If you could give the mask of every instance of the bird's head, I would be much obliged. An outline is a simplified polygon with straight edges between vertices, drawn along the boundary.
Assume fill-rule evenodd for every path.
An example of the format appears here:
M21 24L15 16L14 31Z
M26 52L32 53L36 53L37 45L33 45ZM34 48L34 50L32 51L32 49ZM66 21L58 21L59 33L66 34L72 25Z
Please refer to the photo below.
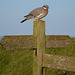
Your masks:
M50 7L48 5L44 5L43 7L44 9L48 9Z

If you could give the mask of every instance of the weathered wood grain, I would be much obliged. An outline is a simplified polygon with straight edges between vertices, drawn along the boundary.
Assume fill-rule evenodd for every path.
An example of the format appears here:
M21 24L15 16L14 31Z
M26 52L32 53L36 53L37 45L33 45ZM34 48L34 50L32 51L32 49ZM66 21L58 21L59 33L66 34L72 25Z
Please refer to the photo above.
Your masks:
M43 64L42 62L43 66L43 67L55 69L58 69L70 71L75 71L75 57L70 57L57 55L44 54L43 57Z
M21 35L19 36L4 36L2 40L1 39L1 43L3 47L5 50L9 50L22 49L31 49L36 48L36 42L37 44L36 39L37 38L32 35ZM67 35L47 35L45 36L46 40L46 48L61 48L68 47L70 45L71 41L70 37Z
M62 48L69 47L69 46L71 42L71 40L69 36L67 35L46 35L46 48Z
M35 38L38 38L36 39L37 41L36 40L37 45L36 49L34 51L34 57L33 55L34 59L33 57L34 61L33 66L33 75L45 75L43 74L42 61L42 56L45 50L45 21L34 21L33 30L33 34Z
M33 37L33 35L22 35L20 36L4 36L2 40L1 41L2 45L5 50L10 50L23 49L31 49L36 48L36 38Z

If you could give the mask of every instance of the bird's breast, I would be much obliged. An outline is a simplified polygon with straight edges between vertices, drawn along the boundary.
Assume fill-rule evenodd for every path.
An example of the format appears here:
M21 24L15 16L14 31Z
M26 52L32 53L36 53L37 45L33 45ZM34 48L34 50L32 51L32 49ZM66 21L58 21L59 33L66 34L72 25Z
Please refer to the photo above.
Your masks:
M44 9L39 15L34 18L35 19L40 19L44 17L48 14L48 10L46 9Z
M44 9L43 14L44 18L48 13L48 9Z

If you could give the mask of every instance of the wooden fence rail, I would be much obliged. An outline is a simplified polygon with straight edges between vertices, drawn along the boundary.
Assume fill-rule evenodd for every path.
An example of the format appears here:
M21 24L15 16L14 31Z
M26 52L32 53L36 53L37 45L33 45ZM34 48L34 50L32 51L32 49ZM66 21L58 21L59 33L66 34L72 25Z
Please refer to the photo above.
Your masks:
M1 43L4 49L7 50L22 49L34 49L34 53L33 60L34 58L33 69L33 75L45 75L45 71L44 73L43 68L49 68L58 69L70 71L75 71L75 57L69 57L65 56L53 55L45 54L45 49L48 48L65 48L70 46L71 40L69 36L67 35L45 35L45 21L34 21L33 28L33 35L29 35L17 36L4 36L2 40L1 39Z
M66 70L71 71L75 71L75 57L62 56L58 55L54 55L44 54L43 57L43 64L42 62L43 67L57 69Z
M23 49L30 49L37 48L37 44L36 46L37 42L36 38L37 40L37 38L32 35L20 35L22 36L18 35L20 36L4 36L2 40L1 41L2 45L5 50L10 50ZM45 35L45 38L46 48L60 48L69 47L69 44L70 46L71 41L70 37L67 35Z

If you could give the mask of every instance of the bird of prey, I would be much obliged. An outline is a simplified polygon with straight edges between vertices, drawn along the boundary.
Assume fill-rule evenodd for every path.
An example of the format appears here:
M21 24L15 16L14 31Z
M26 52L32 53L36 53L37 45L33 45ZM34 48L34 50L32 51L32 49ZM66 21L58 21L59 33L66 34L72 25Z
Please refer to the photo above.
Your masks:
M40 20L40 19L44 17L48 14L48 10L49 6L47 5L42 6L44 7L37 8L30 12L28 15L24 16L26 18L22 21L20 22L22 23L27 20L32 19Z

